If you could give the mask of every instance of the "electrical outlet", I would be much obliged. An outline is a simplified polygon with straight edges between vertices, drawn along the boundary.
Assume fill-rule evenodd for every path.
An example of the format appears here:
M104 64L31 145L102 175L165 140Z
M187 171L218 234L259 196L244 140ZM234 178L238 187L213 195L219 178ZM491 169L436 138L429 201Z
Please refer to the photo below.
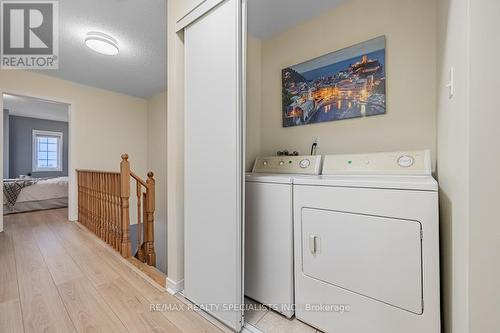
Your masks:
M313 137L312 140L313 142L311 146L311 155L316 155L318 153L320 144L320 138L318 137Z

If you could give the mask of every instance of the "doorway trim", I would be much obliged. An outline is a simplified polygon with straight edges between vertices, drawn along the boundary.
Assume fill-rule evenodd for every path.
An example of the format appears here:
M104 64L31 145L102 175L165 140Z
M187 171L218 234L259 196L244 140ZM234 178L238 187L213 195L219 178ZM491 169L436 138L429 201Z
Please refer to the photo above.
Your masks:
M77 195L76 172L73 167L76 165L76 160L74 148L75 138L74 124L76 119L75 115L76 109L73 102L69 100L65 100L57 97L49 96L43 96L20 90L4 90L0 88L0 107L3 111L4 101L3 94L32 98L44 101L53 102L67 105L68 107L68 159L68 221L77 221ZM3 162L4 158L3 145L3 134L0 137L0 158L1 162L0 171L2 175L2 179L1 182L3 187ZM0 232L3 232L3 189L0 194L0 198L2 199L2 205L0 208ZM3 133L3 115L0 123Z
M204 0L198 5L177 21L175 25L175 29L177 33L184 30L188 26L199 18L204 15L210 11L225 0Z

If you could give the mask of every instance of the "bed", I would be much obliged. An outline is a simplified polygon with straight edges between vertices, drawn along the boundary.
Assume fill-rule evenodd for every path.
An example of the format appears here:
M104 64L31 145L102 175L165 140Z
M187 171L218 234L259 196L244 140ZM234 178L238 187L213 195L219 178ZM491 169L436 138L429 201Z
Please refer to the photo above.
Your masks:
M59 208L63 208L68 206L68 177L57 177L59 178L23 179L8 179L4 180L4 215L16 213Z

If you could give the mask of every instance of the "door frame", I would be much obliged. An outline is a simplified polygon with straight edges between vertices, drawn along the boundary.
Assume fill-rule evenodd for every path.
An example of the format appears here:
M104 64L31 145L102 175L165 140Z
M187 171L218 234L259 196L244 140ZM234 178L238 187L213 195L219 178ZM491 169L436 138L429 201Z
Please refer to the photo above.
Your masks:
M203 0L200 4L196 6L176 22L175 27L176 32L178 33L184 30L188 26L195 21L210 11L215 7L226 0Z
M12 89L6 90L0 88L0 107L3 113L3 95L5 94L18 96L37 99L39 100L58 103L67 105L68 109L68 179L68 221L77 221L77 195L76 172L72 169L76 162L75 157L74 147L75 137L74 124L76 119L75 114L76 109L73 102L68 100L63 100L59 98L51 96L42 96L26 91ZM4 158L3 145L3 134L0 137L0 171L2 175L1 182L3 186L3 162ZM4 231L3 224L3 190L0 193L0 199L2 199L2 204L0 208L0 232ZM1 128L3 132L3 114L0 121Z

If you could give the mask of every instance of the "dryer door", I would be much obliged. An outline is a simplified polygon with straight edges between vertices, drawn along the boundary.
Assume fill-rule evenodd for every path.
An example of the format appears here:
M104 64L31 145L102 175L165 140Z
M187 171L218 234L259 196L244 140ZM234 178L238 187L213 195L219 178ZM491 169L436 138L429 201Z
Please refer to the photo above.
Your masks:
M366 297L418 314L422 314L422 264L421 223L414 221L326 210L302 208L302 231L303 273L307 276Z

